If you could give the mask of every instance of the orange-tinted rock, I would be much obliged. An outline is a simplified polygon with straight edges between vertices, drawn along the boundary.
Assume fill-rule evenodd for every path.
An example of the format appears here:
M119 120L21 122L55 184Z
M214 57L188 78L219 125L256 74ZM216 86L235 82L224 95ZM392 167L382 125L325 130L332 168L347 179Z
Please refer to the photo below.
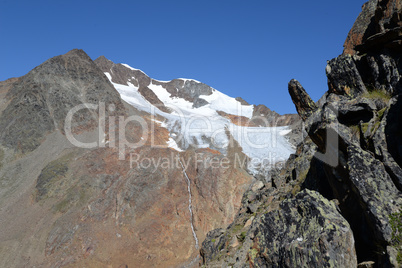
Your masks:
M402 24L401 20L402 2L399 0L371 0L363 5L362 11L353 26L348 35L344 45L344 54L348 54L355 55L357 50L365 53L369 49L381 48L386 47L393 49L401 45L402 35L401 30Z

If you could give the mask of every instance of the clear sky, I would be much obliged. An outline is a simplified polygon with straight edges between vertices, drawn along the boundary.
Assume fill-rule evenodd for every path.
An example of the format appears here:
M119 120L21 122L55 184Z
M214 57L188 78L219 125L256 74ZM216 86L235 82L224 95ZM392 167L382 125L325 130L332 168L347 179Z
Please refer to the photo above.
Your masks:
M240 1L236 0L170 0L114 1L92 0L50 1L0 0L0 80L23 75L49 58L65 53L74 48L82 48L93 60L102 54L116 63L126 63L143 71L153 78L160 80L168 80L176 78L192 78L203 82L233 97L240 96L252 104L263 104L280 113L294 113L295 109L287 91L287 82L293 78L298 79L314 99L318 100L327 89L325 73L326 61L341 54L347 34L361 10L364 0L277 1L261 0Z

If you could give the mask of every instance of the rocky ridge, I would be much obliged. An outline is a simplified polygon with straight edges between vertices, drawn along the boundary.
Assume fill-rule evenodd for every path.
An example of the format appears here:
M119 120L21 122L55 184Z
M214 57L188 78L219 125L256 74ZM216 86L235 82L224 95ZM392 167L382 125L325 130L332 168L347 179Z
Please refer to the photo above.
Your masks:
M402 69L400 36L393 33L400 32L401 18L401 2L396 0L368 1L364 6L346 41L344 54L328 62L326 69L328 80L328 90L318 103L314 103L300 83L295 80L290 81L288 90L299 114L303 120L308 137L301 143L282 169L272 172L272 183L248 190L243 197L242 206L233 223L226 229L218 229L209 233L201 248L202 264L209 267L357 267L389 267L399 267L402 263L402 251L400 222L402 217L401 158L401 77Z
M169 93L171 98L181 98L192 103L193 108L199 108L208 104L208 101L199 97L211 95L215 90L211 87L198 81L191 79L174 79L170 81L161 81L153 79L140 70L130 67L125 64L116 64L102 56L101 56L94 61L103 72L111 74L111 81L115 83L123 85L132 84L136 87L139 87L139 92L152 104L164 111L171 112L164 105L162 101L154 94L150 88L151 84L162 86ZM300 119L297 114L292 114L280 115L264 105L254 105L253 114L248 120L248 124L268 127L271 126L291 126L289 125L300 123ZM244 106L249 106L251 105L239 96L234 99Z

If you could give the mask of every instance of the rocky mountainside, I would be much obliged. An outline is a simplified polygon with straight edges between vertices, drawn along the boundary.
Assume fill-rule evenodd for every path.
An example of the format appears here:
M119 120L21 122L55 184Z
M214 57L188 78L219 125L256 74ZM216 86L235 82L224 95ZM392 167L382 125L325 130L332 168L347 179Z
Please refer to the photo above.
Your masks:
M208 231L231 223L240 207L243 194L251 187L258 188L270 179L267 171L279 162L284 162L293 151L298 139L298 115L281 116L263 106L250 105L240 98L232 98L200 82L189 79L176 79L166 82L151 79L143 72L123 64L116 64L102 57L94 61L83 51L75 49L66 54L49 59L24 76L0 82L0 227L0 267L187 267L198 266L200 245ZM251 133L249 140L259 145L267 139L278 141L275 145L270 144L256 150L242 137L249 129L258 130ZM251 166L250 162L265 158L267 163L260 161ZM272 153L278 153L275 157L267 158Z
M304 88L295 80L289 81L289 93L303 122L308 136L297 148L296 153L291 156L283 168L272 172L271 183L249 190L244 194L241 207L233 222L225 229L217 229L210 232L201 247L202 264L211 267L402 267L402 156L401 100L402 87L401 0L371 0L363 6L363 10L346 39L344 53L338 57L329 61L326 70L328 81L328 90L318 103L313 102Z
M208 148L189 148L184 151L168 147L169 131L155 122L159 118L136 108L126 103L101 69L82 50L73 50L66 54L50 59L21 78L8 80L0 83L1 100L0 129L0 220L2 229L0 233L0 267L115 267L126 266L145 267L176 266L198 261L198 241L202 241L209 230L229 223L238 209L242 194L255 179L240 165L234 166L234 154L239 155L239 161L247 160L234 140L225 155ZM153 129L147 132L136 121L128 123L121 129L122 119L139 118ZM82 106L72 116L71 129L64 128L71 108ZM211 162L229 161L223 168L207 165ZM144 141L143 145L131 148L127 145ZM82 143L87 146L78 146L71 141ZM189 196L192 204L189 210Z

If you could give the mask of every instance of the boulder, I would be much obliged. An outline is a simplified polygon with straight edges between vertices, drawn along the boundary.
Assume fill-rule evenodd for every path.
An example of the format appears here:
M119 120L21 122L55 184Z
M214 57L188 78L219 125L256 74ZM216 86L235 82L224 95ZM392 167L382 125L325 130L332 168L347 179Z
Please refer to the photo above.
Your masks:
M333 202L329 201L316 192L307 190L303 190L293 198L284 200L280 205L280 210L270 212L262 216L260 221L256 225L253 248L249 251L249 261L256 267L357 267L357 260L354 248L354 241L353 234L348 223L342 216Z

